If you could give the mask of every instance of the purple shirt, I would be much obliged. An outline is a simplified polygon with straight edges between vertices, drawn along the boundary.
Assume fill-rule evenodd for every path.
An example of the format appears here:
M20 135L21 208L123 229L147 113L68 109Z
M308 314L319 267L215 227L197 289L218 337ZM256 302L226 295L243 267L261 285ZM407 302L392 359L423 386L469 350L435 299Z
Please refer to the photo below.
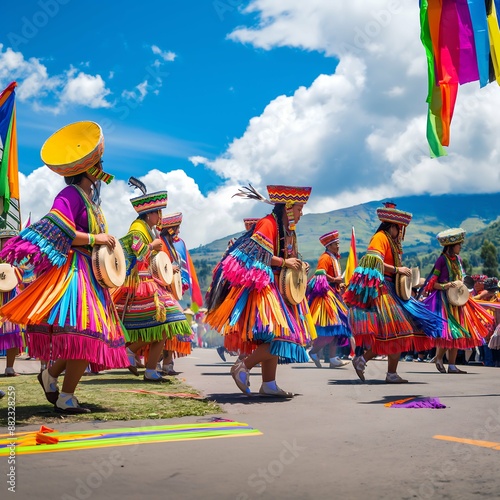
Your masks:
M66 186L56 197L53 204L52 210L56 210L60 212L72 222L75 226L76 231L85 232L85 233L89 232L88 216L86 206L82 198L82 196L76 187L72 186Z
M448 267L446 263L446 258L442 253L435 263L435 269L434 274L438 276L438 283L445 283L453 280L450 277ZM461 265L462 265L461 259L457 254L457 258ZM461 278L458 276L454 277L455 280Z

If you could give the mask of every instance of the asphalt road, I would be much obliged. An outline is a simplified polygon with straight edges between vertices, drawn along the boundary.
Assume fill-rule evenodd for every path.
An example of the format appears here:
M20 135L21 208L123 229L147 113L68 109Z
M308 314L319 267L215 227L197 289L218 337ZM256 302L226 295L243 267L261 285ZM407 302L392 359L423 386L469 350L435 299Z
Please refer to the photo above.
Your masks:
M400 362L399 373L411 381L407 385L384 384L386 361L376 360L369 362L364 385L359 381L351 365L338 369L317 369L313 363L278 367L278 384L298 395L292 400L278 400L257 396L249 398L239 392L229 373L232 357L224 364L213 349L196 349L191 356L176 361L176 368L187 382L221 404L225 412L220 417L246 423L261 431L263 435L222 439L213 439L18 456L16 463L16 499L102 499L149 498L182 499L314 499L319 498L370 499L462 499L500 497L500 368L467 366L468 375L440 374L431 364ZM161 423L206 422L207 418L188 417L169 421L82 423L61 423L56 430L69 430L154 425ZM439 397L446 409L411 409L386 407L384 403L412 396ZM8 498L7 461L1 458L0 498ZM37 362L20 361L15 367L20 371L38 371ZM251 389L258 391L261 373L256 368L251 375ZM0 379L0 389L4 386L9 379ZM472 440L468 445L458 441L463 438ZM3 373L4 360L0 360L0 369Z

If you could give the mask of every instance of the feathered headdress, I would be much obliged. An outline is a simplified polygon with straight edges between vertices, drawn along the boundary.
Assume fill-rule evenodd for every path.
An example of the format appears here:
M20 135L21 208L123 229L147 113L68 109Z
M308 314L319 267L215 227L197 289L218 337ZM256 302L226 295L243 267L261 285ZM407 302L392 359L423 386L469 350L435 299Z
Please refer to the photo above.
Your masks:
M144 183L140 181L136 178L134 177L130 177L128 181L128 184L133 187L137 188L142 191L142 193L145 195L147 193L147 189Z
M138 214L145 214L163 209L167 206L168 195L167 191L160 191L148 194L147 189L145 184L134 177L130 177L128 183L129 185L139 189L143 194L130 200L134 209L135 209Z
M259 201L264 202L270 204L274 204L260 193L250 184L248 186L244 186L238 189L238 193L236 193L231 197L240 197L246 199L250 199Z

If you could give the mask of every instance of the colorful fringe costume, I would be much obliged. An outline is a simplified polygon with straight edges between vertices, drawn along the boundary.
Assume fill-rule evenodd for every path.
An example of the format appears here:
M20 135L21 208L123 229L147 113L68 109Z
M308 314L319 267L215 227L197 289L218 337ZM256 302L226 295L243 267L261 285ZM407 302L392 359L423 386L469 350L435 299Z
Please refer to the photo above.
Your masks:
M0 327L0 352L3 352L9 349L15 348L22 349L25 345L23 335L20 326L9 321L4 321ZM14 298L20 291L20 287L18 286L9 292L0 292L0 307L2 307Z
M169 233L169 237L162 235L160 238L163 244L162 250L167 254L172 264L176 265L180 268L182 284L182 289L183 295L186 291L191 290L192 300L196 295L196 303L200 308L203 303L196 273L184 241L176 235L177 229L182 222L182 212L178 212L163 216L158 228L163 232L164 228ZM196 289L192 288L192 284Z
M80 187L72 185L62 190L57 196L50 212L40 220L22 231L18 237L12 238L1 252L0 257L13 265L32 268L36 278L31 284L0 309L1 316L14 323L27 325L27 342L30 356L48 360L65 359L88 360L93 371L129 366L124 346L126 333L123 329L107 288L103 288L96 280L92 271L90 246L71 247L76 231L97 234L107 231L106 222L98 206L91 203Z
M313 341L313 347L321 347L329 344L333 344L337 346L343 346L348 344L348 338L352 336L348 321L348 313L338 286L328 281L327 275L335 278L341 276L340 262L336 256L326 250L320 257L315 274L309 282L307 290L307 296L312 318L315 326L318 337Z
M500 349L500 325L499 323L495 329L494 333L491 337L488 343L488 347L491 349L495 349L496 350Z
M130 342L140 341L151 342L160 341L166 337L172 345L171 350L188 355L191 351L191 339L192 331L180 306L175 300L169 291L153 278L150 269L150 260L152 252L149 246L154 238L149 227L145 221L139 218L132 223L127 235L120 240L124 249L127 265L127 275L124 285L115 291L113 295L117 310L128 331Z
M391 237L385 231L379 231L372 237L366 254L360 261L352 277L347 290L344 295L344 301L350 307L349 314L350 325L357 344L370 347L375 354L384 355L413 350L421 351L431 348L434 344L432 337L436 336L440 326L438 317L431 313L419 302L412 298L406 302L397 296L392 275L384 275L384 262L390 266L401 266L401 248L393 242Z
M229 351L237 351L241 353L251 353L260 343L270 343L270 354L278 356L279 363L307 362L308 358L304 345L317 336L306 299L296 306L288 304L279 292L277 285L280 268L271 268L271 260L274 255L296 256L296 244L289 248L280 248L279 239L278 223L274 215L270 214L257 222L252 231L247 232L229 247L221 262L215 267L212 283L207 296L207 306L209 311L205 322L224 335L224 346Z
M451 257L443 253L436 261L432 275L425 288L430 294L423 300L426 307L444 319L443 324L438 333L438 337L435 342L436 347L465 349L482 345L485 337L491 333L494 323L494 318L488 311L471 297L464 306L453 306L449 301L445 290L434 290L434 283L447 283L451 281L462 281L464 274L461 259L458 255Z

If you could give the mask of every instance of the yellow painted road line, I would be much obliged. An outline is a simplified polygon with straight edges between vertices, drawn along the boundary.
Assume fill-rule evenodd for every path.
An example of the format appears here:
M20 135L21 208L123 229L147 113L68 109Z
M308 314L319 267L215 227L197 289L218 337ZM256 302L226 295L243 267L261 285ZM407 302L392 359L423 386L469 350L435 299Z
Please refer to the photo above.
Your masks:
M478 440L463 438L454 437L452 436L436 435L432 438L436 439L454 442L476 446L483 447L500 451L500 442L494 442Z

